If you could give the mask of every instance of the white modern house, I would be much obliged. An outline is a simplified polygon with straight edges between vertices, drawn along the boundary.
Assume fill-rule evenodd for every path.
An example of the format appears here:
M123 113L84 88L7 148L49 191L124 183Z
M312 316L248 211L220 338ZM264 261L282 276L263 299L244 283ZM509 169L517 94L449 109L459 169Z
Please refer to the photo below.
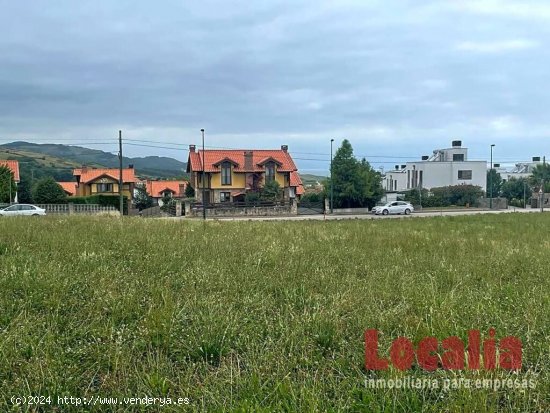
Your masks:
M532 162L526 162L516 163L514 167L506 167L499 164L494 164L494 168L501 176L504 182L512 178L520 179L521 178L529 178L532 174L533 170L537 165L542 164L541 157L532 157Z
M448 186L461 185L472 185L479 186L485 191L486 187L487 161L468 161L468 149L462 146L462 141L454 140L450 148L434 150L431 156L422 156L421 161L408 162L404 165L395 165L396 169L386 172L383 181L383 187L388 192L401 192L420 187L426 189Z

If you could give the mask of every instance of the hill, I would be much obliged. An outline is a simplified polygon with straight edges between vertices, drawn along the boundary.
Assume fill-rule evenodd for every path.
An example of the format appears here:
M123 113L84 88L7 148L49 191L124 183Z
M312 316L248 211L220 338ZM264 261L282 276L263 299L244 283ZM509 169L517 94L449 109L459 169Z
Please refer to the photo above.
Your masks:
M327 178L326 176L322 176L310 174L300 174L302 181L305 186L315 186L319 184L323 184L323 183Z
M39 144L19 141L0 145L0 156L4 159L17 159L32 163L34 168L51 168L50 175L55 177L59 175L66 176L64 170L71 169L71 173L68 179L72 178L72 168L85 165L100 167L118 167L119 163L118 156L108 152L77 146L58 144ZM149 156L145 157L123 157L123 166L133 164L139 176L155 178L163 178L180 177L185 174L186 163L177 160L169 157Z

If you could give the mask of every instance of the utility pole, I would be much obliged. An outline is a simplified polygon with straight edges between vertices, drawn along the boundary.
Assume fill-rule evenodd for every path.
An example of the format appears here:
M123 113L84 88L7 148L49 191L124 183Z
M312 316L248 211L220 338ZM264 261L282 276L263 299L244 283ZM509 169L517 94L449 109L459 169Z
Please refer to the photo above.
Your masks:
M330 182L331 186L330 191L330 212L332 215L333 211L333 197L334 193L333 188L334 184L333 179L333 145L334 139L331 139L331 153L330 172Z
M527 208L527 201L525 187L525 178L523 181L523 207L524 209Z
M123 191L123 164L122 143L122 133L120 129L119 131L119 190L120 206L120 210L121 218L123 215L124 208Z
M493 148L495 145L496 144L491 144L490 150L491 152L490 159L491 157L490 164L489 178L490 184L489 182L490 190L490 209L494 208L493 207L493 187L492 183L493 159Z
M204 135L205 137L205 132L204 127L202 130L201 128L202 140L202 192L202 196L203 216L203 220L206 220L206 209L205 188L205 140Z
M546 167L545 156L543 156L543 170L541 188L539 192L541 194L540 197L540 208L541 212L544 212L544 194L545 190L546 172Z

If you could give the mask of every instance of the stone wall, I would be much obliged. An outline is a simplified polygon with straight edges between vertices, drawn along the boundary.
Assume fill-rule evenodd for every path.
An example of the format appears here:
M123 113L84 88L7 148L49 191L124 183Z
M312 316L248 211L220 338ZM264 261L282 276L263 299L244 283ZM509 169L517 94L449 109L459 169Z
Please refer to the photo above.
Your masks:
M508 207L508 200L505 198L493 198L493 209L507 209ZM479 207L482 208L490 208L490 198L480 198L479 201Z
M229 205L227 206L218 206L206 209L206 213L207 217L227 217L250 216L274 216L297 215L297 205L295 201L288 204L275 206L250 206L238 207ZM201 207L195 207L190 203L185 202L185 215L189 217L202 217L203 212Z

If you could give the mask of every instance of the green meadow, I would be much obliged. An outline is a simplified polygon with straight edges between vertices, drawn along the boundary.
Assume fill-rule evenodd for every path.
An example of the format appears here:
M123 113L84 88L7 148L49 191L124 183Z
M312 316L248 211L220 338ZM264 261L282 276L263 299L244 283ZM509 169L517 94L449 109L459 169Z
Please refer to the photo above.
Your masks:
M0 218L0 411L60 411L142 412L165 411L310 412L541 412L550 410L550 234L550 214L506 214L413 219L281 222L216 222L78 217ZM523 342L523 365L521 371L424 371L415 363L410 370L365 371L364 330L379 329L380 357L388 357L390 345L399 336L409 337L415 345L425 336L445 337L458 336L467 344L468 329L479 329L484 340L493 326L497 340L514 334ZM439 380L488 378L534 380L535 388L473 389L370 389L365 382L370 379L395 379L407 377ZM96 405L83 407L57 405L58 396L87 397L189 397L189 406ZM51 405L14 406L11 396L51 396Z

